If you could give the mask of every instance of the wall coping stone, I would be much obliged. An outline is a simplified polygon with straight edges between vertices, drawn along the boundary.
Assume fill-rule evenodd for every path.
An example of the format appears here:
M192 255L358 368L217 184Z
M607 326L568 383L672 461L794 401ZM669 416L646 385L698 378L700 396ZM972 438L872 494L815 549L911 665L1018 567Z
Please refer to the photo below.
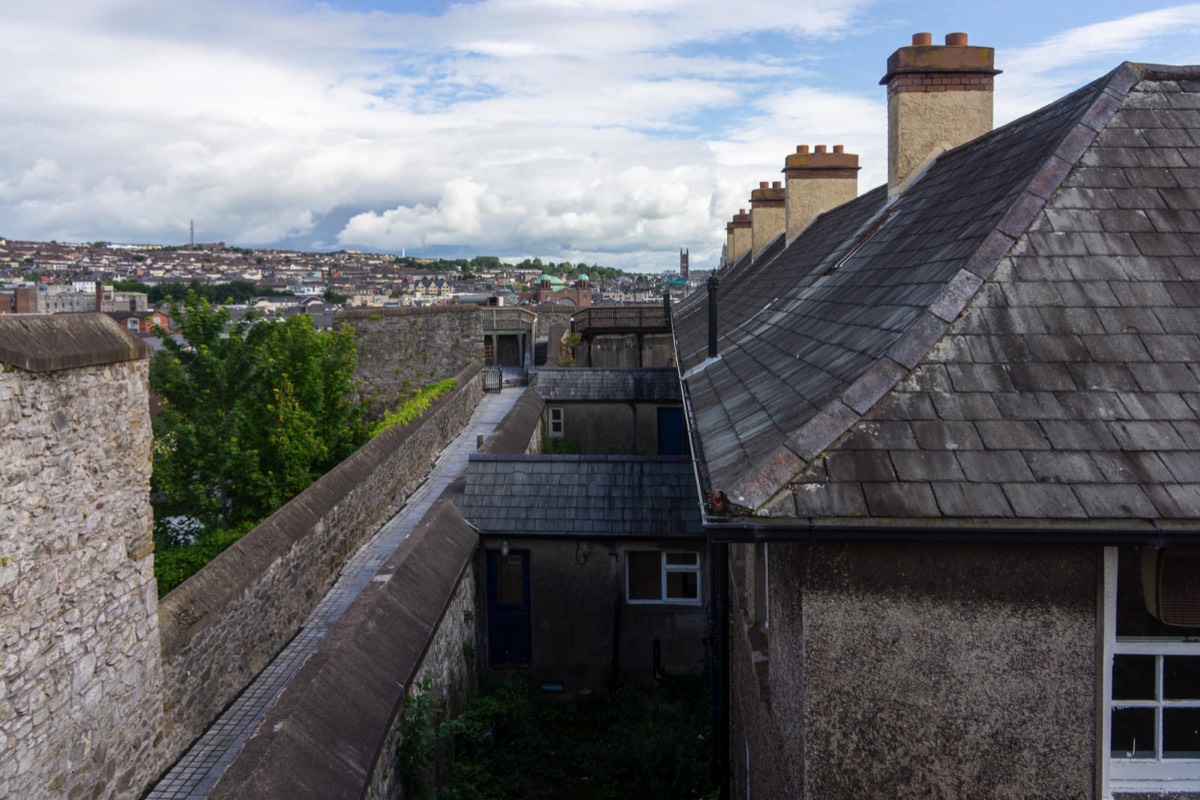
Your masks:
M39 315L0 315L0 362L31 372L40 373L144 359L152 356L152 350L146 343L130 335L106 314L88 313L64 313Z
M482 454L503 455L510 454L515 455L524 454L528 445L538 426L545 403L537 393L533 385L528 387L496 428L494 433L486 439L484 444L477 452Z

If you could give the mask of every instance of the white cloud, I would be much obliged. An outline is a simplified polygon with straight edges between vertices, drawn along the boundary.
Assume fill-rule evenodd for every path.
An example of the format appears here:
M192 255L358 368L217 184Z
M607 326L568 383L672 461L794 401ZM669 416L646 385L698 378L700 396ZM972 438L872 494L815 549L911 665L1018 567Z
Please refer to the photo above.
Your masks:
M1001 123L1029 113L1106 72L1126 60L1154 63L1200 64L1200 4L1193 3L1154 10L1065 30L1025 47L1011 49L997 53L997 66L1004 70L996 84L996 119Z
M849 92L838 89L856 38L879 22L866 13L876 0L730 3L726 0L490 0L449 5L440 16L299 5L289 0L213 0L189 4L143 0L52 0L6 8L0 103L14 112L0 117L0 234L18 238L183 241L192 217L205 238L252 246L290 240L416 252L425 247L661 269L672 267L680 246L691 248L693 265L713 263L724 239L724 224L760 180L779 180L784 158L798 144L842 144L862 157L861 189L885 179L884 94L869 78ZM1004 74L997 88L998 118L1027 111L1098 73L1089 59L1123 58L1131 49L1156 50L1167 30L1190 32L1193 49L1200 8L1194 3L1073 30L1023 49L997 53ZM887 53L872 53L870 74L878 74Z

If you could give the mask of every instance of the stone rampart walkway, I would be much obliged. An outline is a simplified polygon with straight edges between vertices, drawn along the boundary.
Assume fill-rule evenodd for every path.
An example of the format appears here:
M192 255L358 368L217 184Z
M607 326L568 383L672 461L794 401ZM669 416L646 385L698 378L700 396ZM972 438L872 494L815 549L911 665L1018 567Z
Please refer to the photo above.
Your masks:
M465 468L470 454L475 452L477 437L489 435L513 406L524 390L512 387L498 394L486 394L465 429L439 454L434 468L421 486L414 491L403 508L348 560L335 584L312 612L297 635L160 780L146 796L146 800L194 800L207 797L209 792L268 709L331 627L448 486Z

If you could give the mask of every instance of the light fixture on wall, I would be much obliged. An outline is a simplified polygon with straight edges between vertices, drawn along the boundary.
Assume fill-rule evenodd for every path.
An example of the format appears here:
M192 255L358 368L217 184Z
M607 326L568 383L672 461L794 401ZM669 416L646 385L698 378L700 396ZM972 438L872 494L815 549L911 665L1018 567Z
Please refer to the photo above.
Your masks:
M510 546L509 541L506 539L501 541L500 553L502 557L507 557L510 552Z

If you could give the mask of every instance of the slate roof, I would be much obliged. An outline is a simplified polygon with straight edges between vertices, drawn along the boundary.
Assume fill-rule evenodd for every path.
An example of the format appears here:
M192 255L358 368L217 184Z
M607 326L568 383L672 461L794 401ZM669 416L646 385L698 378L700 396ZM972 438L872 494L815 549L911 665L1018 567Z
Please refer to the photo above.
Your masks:
M544 368L539 370L535 390L546 402L580 401L585 402L645 402L678 403L682 400L677 371L672 368L609 369L603 368Z
M1200 68L1127 65L1037 112L943 155L901 196L889 205L882 187L818 218L790 247L774 258L736 265L721 277L720 359L705 366L707 309L701 292L675 310L679 354L709 487L723 489L734 503L774 516L1107 521L1113 523L1200 518L1200 216Z
M463 516L482 532L530 535L633 536L703 536L691 460L681 457L555 455L551 456L495 455L474 454L469 461L464 492L460 502Z

